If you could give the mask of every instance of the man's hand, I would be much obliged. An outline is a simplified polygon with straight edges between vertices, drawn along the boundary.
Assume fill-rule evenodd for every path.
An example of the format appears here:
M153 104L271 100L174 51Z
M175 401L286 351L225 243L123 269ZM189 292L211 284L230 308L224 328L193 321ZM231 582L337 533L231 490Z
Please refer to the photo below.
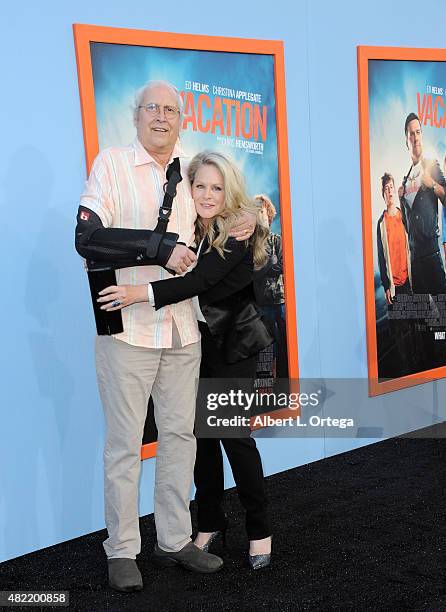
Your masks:
M148 293L147 284L143 285L130 285L110 286L99 292L100 297L97 301L104 304L101 307L102 310L111 311L121 310L123 308L135 303L148 301Z
M398 197L401 199L403 197L404 193L404 187L402 184L398 189Z
M392 305L393 303L392 297L391 294L390 289L387 289L385 292L386 301L388 305Z
M176 272L177 274L181 274L187 271L190 266L197 261L197 257L194 252L185 245L177 244L174 249L165 267Z
M237 241L247 240L251 237L255 230L257 217L254 213L243 212L238 215L235 224L231 228L229 234L230 237L236 238Z
M439 198L442 203L444 203L445 197L445 191L442 185L438 183L433 179L431 174L430 169L425 169L422 178L422 182L425 188L433 190L435 195Z

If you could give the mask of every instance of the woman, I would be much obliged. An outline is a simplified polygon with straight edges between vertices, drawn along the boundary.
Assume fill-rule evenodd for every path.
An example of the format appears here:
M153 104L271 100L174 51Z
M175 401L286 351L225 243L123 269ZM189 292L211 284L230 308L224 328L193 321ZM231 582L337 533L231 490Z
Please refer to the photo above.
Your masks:
M114 310L123 306L112 307L113 301L118 299L128 305L135 302L148 300L158 309L166 305L196 296L197 315L202 338L201 378L239 378L255 380L257 353L271 343L272 339L262 321L254 303L253 282L254 267L259 268L266 262L266 244L269 228L262 222L257 204L247 198L243 177L235 165L223 155L213 152L204 152L195 156L191 162L188 171L193 197L197 211L196 242L199 246L197 266L184 276L151 283L147 292L147 286L125 286L106 288L100 301L110 302L101 307L107 310ZM227 525L225 515L221 507L224 485L221 443L224 448L231 466L240 500L246 511L246 528L250 543L248 559L251 567L256 570L269 565L271 556L271 533L267 513L262 464L254 439L245 437L216 439L198 438L194 475L198 513L198 531L195 544L206 551L219 533L224 537ZM241 242L229 237L228 233L236 215L242 211L254 212L258 219L254 233L249 240Z

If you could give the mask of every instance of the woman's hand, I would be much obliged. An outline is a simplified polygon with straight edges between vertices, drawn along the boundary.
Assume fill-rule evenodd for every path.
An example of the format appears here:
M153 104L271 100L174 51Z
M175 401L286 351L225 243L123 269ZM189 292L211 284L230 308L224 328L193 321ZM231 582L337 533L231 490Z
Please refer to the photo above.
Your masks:
M246 240L250 238L255 231L257 218L255 214L244 211L236 215L237 219L233 226L231 227L229 232L229 236L234 238L238 241Z
M99 292L100 297L97 301L104 304L101 307L102 310L111 311L119 310L135 303L148 301L148 290L147 285L122 285L118 286L110 286Z

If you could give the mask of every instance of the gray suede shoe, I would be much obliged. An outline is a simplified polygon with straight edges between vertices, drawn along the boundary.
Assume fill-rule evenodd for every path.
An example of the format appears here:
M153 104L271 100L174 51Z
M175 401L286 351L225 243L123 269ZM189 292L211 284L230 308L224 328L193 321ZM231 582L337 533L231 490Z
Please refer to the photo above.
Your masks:
M142 590L143 586L142 577L135 560L127 558L112 558L107 560L108 566L109 586L118 591L127 592L138 591Z
M154 549L153 560L155 564L161 567L172 567L180 565L192 571L202 573L214 573L221 569L223 565L223 560L218 556L205 552L193 544L193 542L189 542L179 552L170 552L164 551L156 544Z

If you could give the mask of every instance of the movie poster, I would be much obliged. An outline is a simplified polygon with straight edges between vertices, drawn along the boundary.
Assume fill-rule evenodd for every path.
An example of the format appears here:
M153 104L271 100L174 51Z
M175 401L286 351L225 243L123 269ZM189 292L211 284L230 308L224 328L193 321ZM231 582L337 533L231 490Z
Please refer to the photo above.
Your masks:
M151 80L163 80L173 83L180 91L183 101L183 119L180 137L182 148L188 157L206 149L216 150L232 158L243 172L249 194L267 203L271 233L271 256L266 272L259 271L254 283L258 305L275 339L274 344L259 355L256 387L273 391L275 378L289 378L285 313L285 283L283 271L282 228L282 206L284 195L280 177L277 116L276 81L276 59L274 54L226 51L220 50L186 48L172 48L173 44L120 44L105 42L108 36L90 37L89 51L94 99L94 110L98 149L118 145L127 145L134 140L133 112L135 92ZM145 440L154 438L153 415L148 415ZM82 100L82 70L79 74ZM109 28L98 28L102 31L113 31ZM74 26L85 29L90 26Z
M276 214L271 220L271 232L279 238L273 243L279 245L281 232L277 152L276 114L274 84L274 58L270 55L244 54L92 43L91 52L99 143L99 148L130 143L134 138L132 115L135 91L148 81L161 79L173 83L181 92L184 105L181 144L189 157L206 149L216 150L233 158L245 176L249 195L267 197L273 204ZM259 304L276 337L276 343L262 352L259 358L257 386L273 388L273 377L288 378L283 280L277 274L269 283L256 281ZM281 245L274 254L276 267L280 266L281 250Z
M360 69L360 112L367 115L367 134L363 120L361 135L363 172L363 216L371 222L364 224L364 244L366 255L366 281L370 283L367 299L369 310L368 325L374 329L368 329L370 374L375 380L375 391L388 390L442 376L446 374L446 282L445 265L446 243L446 209L443 203L446 197L446 61L424 61L413 59L376 58L373 49L364 47L359 50L370 55ZM368 172L363 171L368 157ZM392 381L399 381L396 387Z

